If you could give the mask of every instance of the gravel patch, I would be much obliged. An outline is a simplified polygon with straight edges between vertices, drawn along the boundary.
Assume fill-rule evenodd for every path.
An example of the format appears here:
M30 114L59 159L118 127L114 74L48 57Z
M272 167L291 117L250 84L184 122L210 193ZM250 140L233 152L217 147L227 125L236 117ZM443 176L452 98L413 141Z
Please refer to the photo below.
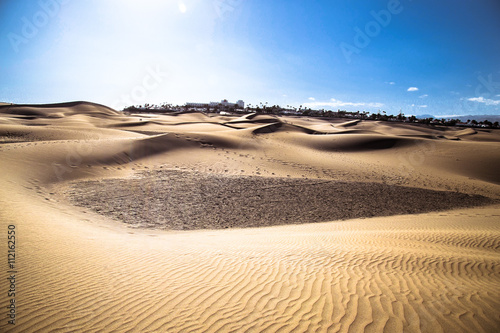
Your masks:
M73 183L66 194L74 205L89 208L94 211L123 222L133 227L178 230L213 229L244 227L253 227L341 220L366 217L412 214L491 204L496 201L485 197L455 192L439 191L375 183L371 183L250 176L235 176L175 170L157 170L138 174L136 178L118 179L108 179L100 181L88 181Z

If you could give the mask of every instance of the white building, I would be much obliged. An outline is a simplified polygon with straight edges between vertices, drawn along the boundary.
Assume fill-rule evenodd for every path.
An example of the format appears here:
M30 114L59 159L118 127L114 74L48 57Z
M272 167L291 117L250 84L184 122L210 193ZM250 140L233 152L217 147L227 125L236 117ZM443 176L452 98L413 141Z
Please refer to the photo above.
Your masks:
M193 102L186 103L186 106L190 107L201 108L209 107L214 108L220 106L227 108L231 108L231 107L244 109L245 104L243 100L239 100L235 103L231 103L226 99L225 99L220 102L200 103L191 103Z
M231 107L244 108L244 102L243 100L239 100L235 103L228 102L228 101L229 100L225 99L220 102L210 102L210 106L216 106L221 105L225 107Z

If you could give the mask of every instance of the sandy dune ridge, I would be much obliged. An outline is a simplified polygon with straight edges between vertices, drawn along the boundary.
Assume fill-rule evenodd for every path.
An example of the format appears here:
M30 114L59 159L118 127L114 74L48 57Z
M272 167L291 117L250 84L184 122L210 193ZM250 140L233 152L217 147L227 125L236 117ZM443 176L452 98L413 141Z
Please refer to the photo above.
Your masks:
M106 107L86 102L31 106L0 106L0 218L4 245L8 224L16 225L17 235L16 325L9 325L4 314L0 323L1 332L226 332L233 331L304 332L497 332L500 328L500 218L499 192L500 136L498 131L428 127L416 125L254 115L239 117L211 116L199 113L125 116ZM164 173L195 175L192 181L227 181L227 190L241 190L230 179L255 179L290 182L336 182L413 189L406 199L410 206L417 191L488 199L479 206L432 211L432 201L420 213L325 222L303 220L284 225L256 228L240 228L181 231L133 228L110 216L98 213L95 205L76 206L67 193L76 187L85 192L89 184L140 184L127 190L141 198L158 198L170 180ZM194 188L184 186L188 198ZM2 297L2 308L7 307L8 298ZM4 268L0 279L6 282L7 274ZM1 283L2 296L7 285Z

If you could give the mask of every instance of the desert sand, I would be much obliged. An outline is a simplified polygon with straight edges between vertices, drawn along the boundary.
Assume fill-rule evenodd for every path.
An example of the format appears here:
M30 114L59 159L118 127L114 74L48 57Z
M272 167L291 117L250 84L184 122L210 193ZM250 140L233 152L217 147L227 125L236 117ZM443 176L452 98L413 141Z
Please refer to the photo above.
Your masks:
M125 115L99 104L78 102L48 105L0 105L0 214L3 257L0 286L2 311L0 332L415 332L500 332L500 130L433 127L415 124L261 115L225 116L197 113ZM16 230L15 326L8 323L8 298L7 231L11 224Z

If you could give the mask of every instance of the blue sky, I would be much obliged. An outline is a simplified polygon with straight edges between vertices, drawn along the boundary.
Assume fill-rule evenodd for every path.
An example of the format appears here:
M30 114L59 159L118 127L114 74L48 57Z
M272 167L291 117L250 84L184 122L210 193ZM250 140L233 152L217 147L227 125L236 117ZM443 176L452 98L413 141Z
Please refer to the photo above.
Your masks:
M0 101L19 103L40 103L87 100L119 108L132 104L171 102L175 103L216 101L225 98L234 101L242 99L255 105L259 102L317 108L376 111L383 110L392 113L445 115L500 114L500 4L499 0L427 1L406 0L364 1L347 0L331 1L267 0L47 0L36 1L8 0L0 2Z

